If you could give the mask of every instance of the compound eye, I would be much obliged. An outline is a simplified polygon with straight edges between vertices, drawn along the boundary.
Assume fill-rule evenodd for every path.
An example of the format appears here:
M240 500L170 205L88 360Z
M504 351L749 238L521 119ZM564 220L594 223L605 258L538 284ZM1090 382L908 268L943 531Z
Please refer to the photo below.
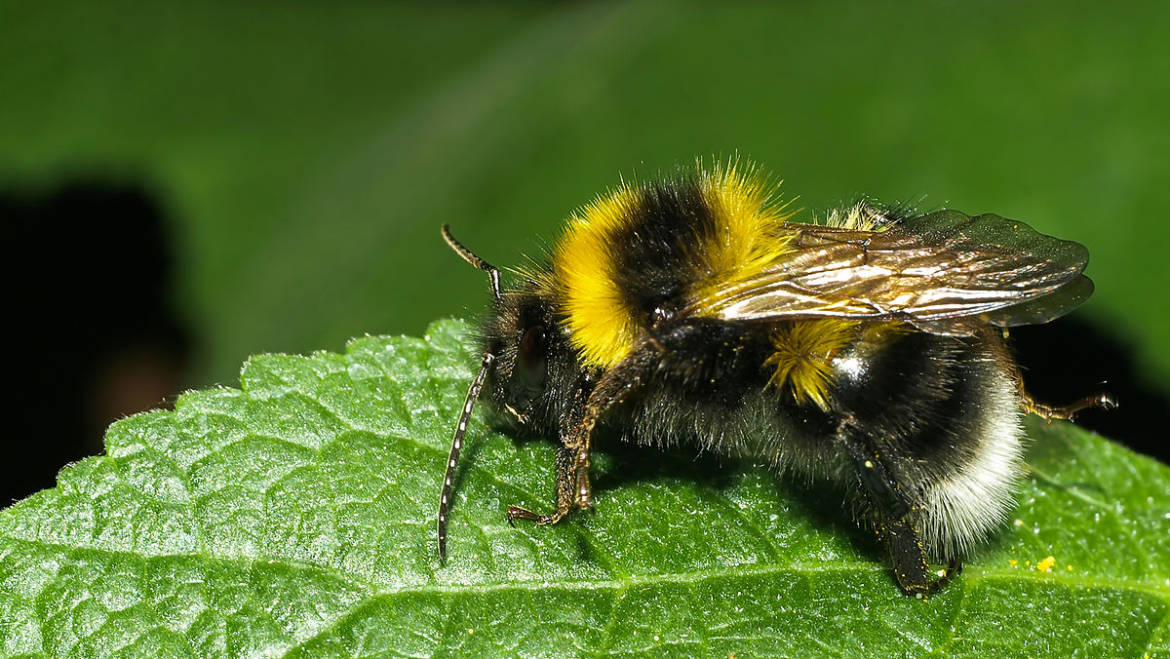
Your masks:
M527 329L519 344L517 366L521 375L532 384L537 385L542 384L545 376L544 331L539 325Z

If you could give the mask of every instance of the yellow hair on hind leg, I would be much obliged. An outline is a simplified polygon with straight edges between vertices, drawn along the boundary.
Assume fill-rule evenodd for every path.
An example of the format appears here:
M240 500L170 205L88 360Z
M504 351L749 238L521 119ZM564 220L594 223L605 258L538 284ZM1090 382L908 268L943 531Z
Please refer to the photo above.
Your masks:
M811 403L823 410L828 410L828 392L832 379L831 363L838 353L858 336L858 322L832 319L805 321L795 321L779 325L772 337L774 351L765 361L763 365L774 368L770 383L780 389L787 389L799 404Z
M553 251L551 281L563 302L570 340L588 366L604 368L615 367L633 348L641 334L640 324L623 303L614 270L615 236L636 217L644 187L623 182L620 187L590 204L572 217L565 233ZM787 216L771 200L774 187L750 165L732 159L725 165L716 164L707 169L699 161L693 180L714 219L714 232L694 247L693 260L704 269L699 288L718 288L738 275L754 275L786 248L792 236L774 231ZM685 178L667 185L691 185L692 181Z

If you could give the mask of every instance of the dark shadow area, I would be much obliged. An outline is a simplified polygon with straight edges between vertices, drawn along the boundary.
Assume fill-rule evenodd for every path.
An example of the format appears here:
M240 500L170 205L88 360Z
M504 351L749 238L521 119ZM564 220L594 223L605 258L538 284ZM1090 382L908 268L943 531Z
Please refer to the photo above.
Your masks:
M754 468L753 461L706 451L697 454L690 446L654 447L622 441L617 428L605 423L598 431L592 454L591 479L595 499L602 500L612 490L641 483L656 484L674 482L720 490L732 487L740 474ZM845 492L825 481L814 482L789 474L769 479L775 498L789 502L799 515L812 519L820 526L850 538L863 553L877 560L885 556L885 551L875 540L873 534L855 522ZM505 433L518 446L534 442L552 442L547 439L519 429L503 415L495 413L485 406L485 412L496 430ZM470 441L460 461L466 464L474 462L480 442ZM541 510L552 510L555 494L551 489L546 498L537 500L536 507ZM590 553L589 547L582 547L583 555ZM555 468L551 461L547 466L550 472Z
M671 480L695 484L717 490L729 488L739 475L754 467L751 461L705 452L699 455L685 447L672 447L665 450L622 442L607 433L598 440L593 473L594 493L602 495L608 490L639 482L660 483ZM788 474L770 479L776 500L786 501L793 507L795 515L813 520L816 525L848 538L862 554L874 560L887 560L885 550L868 530L856 522L846 492L826 481L811 482L807 479Z
M172 309L173 245L158 204L140 187L79 180L48 190L0 190L0 225L3 229L4 304L9 330L3 467L0 471L0 507L55 484L56 474L65 464L101 452L104 429L113 421L131 413L158 407L180 387L192 337Z
M1027 388L1038 401L1056 404L1070 403L1094 392L1107 391L1120 403L1114 410L1090 409L1077 414L1076 423L1143 453L1170 464L1170 444L1165 438L1170 422L1170 398L1144 384L1135 366L1134 352L1106 330L1072 318L1063 318L1046 325L1012 328L1010 342L1022 369Z

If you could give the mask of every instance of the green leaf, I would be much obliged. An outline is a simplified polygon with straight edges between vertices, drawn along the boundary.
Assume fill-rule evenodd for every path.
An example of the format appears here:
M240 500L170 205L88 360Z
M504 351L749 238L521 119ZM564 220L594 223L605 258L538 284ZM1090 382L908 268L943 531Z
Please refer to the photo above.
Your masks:
M957 582L926 602L902 596L878 547L849 523L833 492L779 481L759 466L620 445L601 447L595 465L597 511L548 528L508 527L503 514L508 503L548 508L552 490L552 444L493 433L476 416L453 510L449 564L437 563L433 520L449 433L476 359L464 346L465 324L447 320L433 325L426 338L362 338L351 343L345 355L255 356L244 368L241 388L188 392L171 412L144 413L115 423L107 434L107 454L63 469L58 485L0 512L0 649L5 655L100 656L308 656L669 654L691 656L818 655L1170 655L1170 469L1067 424L1033 424L1032 476L1021 486L1016 521L971 560Z

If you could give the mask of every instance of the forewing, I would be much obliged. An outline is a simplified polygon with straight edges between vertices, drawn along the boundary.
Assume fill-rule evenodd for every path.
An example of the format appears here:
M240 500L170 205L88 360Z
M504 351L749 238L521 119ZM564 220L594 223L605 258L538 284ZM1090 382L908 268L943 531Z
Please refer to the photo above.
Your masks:
M826 316L878 320L903 320L935 334L968 334L978 322L1006 326L1047 322L1075 308L1092 293L1092 283L1081 274L1088 260L1084 246L1041 234L1023 223L988 214L973 217L954 211L941 211L902 221L885 231L871 232L787 223L783 229L798 232L793 247L752 275L721 285L697 299L690 309L693 314L731 320L795 319Z

